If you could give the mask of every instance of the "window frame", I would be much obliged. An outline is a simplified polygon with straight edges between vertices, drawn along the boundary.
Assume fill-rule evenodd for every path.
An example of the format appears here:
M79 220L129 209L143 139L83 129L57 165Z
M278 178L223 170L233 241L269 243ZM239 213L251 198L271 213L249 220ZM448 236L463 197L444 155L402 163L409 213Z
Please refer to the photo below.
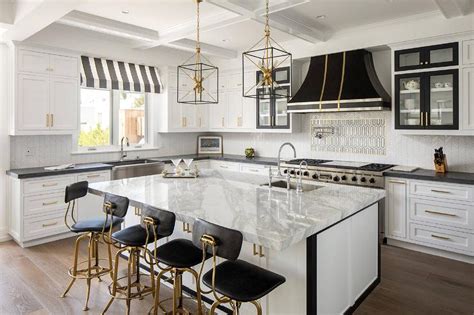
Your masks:
M88 153L113 152L120 151L119 127L118 127L120 104L120 92L131 93L143 93L145 97L145 144L130 144L126 151L137 150L146 150L152 148L151 137L152 133L151 128L150 109L150 105L151 100L148 93L144 92L126 91L101 88L82 87L81 85L79 95L78 124L79 128L73 136L73 143L75 143L76 149L76 153ZM78 142L81 129L81 103L82 89L86 89L108 91L110 95L110 145L88 146L80 146Z

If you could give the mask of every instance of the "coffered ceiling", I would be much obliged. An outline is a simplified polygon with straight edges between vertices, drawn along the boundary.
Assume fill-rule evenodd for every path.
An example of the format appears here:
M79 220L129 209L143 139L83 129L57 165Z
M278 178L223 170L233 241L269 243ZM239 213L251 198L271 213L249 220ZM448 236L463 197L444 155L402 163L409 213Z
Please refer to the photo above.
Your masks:
M60 23L117 37L124 37L133 40L134 49L149 49L154 47L165 46L183 50L192 50L194 43L196 22L195 17L196 9L194 0L0 0L0 28L4 30L3 36L4 40L23 40L54 23ZM329 40L338 34L361 26L379 23L389 23L401 18L426 14L442 14L446 19L471 14L474 0L270 0L272 36L278 42L292 41L296 40L306 44L311 44ZM201 38L204 52L229 59L237 56L239 52L252 46L263 34L263 26L264 0L205 0L201 5Z

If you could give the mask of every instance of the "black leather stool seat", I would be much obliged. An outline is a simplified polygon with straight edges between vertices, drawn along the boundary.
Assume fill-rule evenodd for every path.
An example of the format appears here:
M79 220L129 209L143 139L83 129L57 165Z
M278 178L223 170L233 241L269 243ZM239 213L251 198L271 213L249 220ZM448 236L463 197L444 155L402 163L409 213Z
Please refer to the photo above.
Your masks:
M202 250L193 245L192 240L180 239L176 239L168 242L157 249L157 260L171 267L180 268L189 268L201 263L202 261ZM210 255L206 255L206 259L210 257Z
M232 261L228 260L216 266L215 287L216 291L234 300L242 302L248 302L257 300L266 295L274 289L285 282L286 280L283 276L241 260ZM203 281L208 287L212 288L212 269L203 276Z
M108 231L110 228L111 219L107 217L107 223L105 218L99 218L97 219L92 219L79 221L71 226L71 231L76 233L87 232L102 232L105 223L105 230L103 231ZM112 225L115 227L121 224L124 220L123 218L113 217Z
M112 239L124 245L129 246L143 246L148 244L154 242L154 237L153 230L150 229L148 242L149 243L145 244L147 235L146 229L139 224L137 225L131 226L124 229L116 232L112 234ZM157 232L157 240L166 236L160 236Z

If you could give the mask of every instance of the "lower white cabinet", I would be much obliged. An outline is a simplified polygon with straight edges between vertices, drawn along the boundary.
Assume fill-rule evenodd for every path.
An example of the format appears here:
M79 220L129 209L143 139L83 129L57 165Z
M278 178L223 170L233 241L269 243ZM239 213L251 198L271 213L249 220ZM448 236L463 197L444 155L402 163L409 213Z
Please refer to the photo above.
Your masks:
M462 69L462 83L461 104L462 119L463 129L474 130L474 67L469 67ZM474 56L474 46L473 44L472 53ZM471 58L474 59L474 57Z
M470 256L474 256L474 214L473 187L469 185L463 185L397 178L386 178L386 190L387 194L385 211L386 229L386 238L442 250L448 252Z
M9 232L15 241L23 247L31 246L70 236L70 234L64 222L64 218L67 205L64 201L66 186L79 181L83 181L96 182L110 180L110 171L97 171L92 172L43 177L28 179L20 179L9 177L8 183L9 197ZM89 194L77 201L75 210L80 220L87 219L104 215L102 211L103 198Z

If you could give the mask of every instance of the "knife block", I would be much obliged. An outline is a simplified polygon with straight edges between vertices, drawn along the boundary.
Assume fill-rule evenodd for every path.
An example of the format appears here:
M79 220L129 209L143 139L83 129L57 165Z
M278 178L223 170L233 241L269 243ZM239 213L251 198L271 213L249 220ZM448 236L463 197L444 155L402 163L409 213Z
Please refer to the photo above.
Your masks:
M436 173L446 173L447 171L447 160L446 155L443 155L443 160L441 164L437 164L435 160L434 162L435 170Z

